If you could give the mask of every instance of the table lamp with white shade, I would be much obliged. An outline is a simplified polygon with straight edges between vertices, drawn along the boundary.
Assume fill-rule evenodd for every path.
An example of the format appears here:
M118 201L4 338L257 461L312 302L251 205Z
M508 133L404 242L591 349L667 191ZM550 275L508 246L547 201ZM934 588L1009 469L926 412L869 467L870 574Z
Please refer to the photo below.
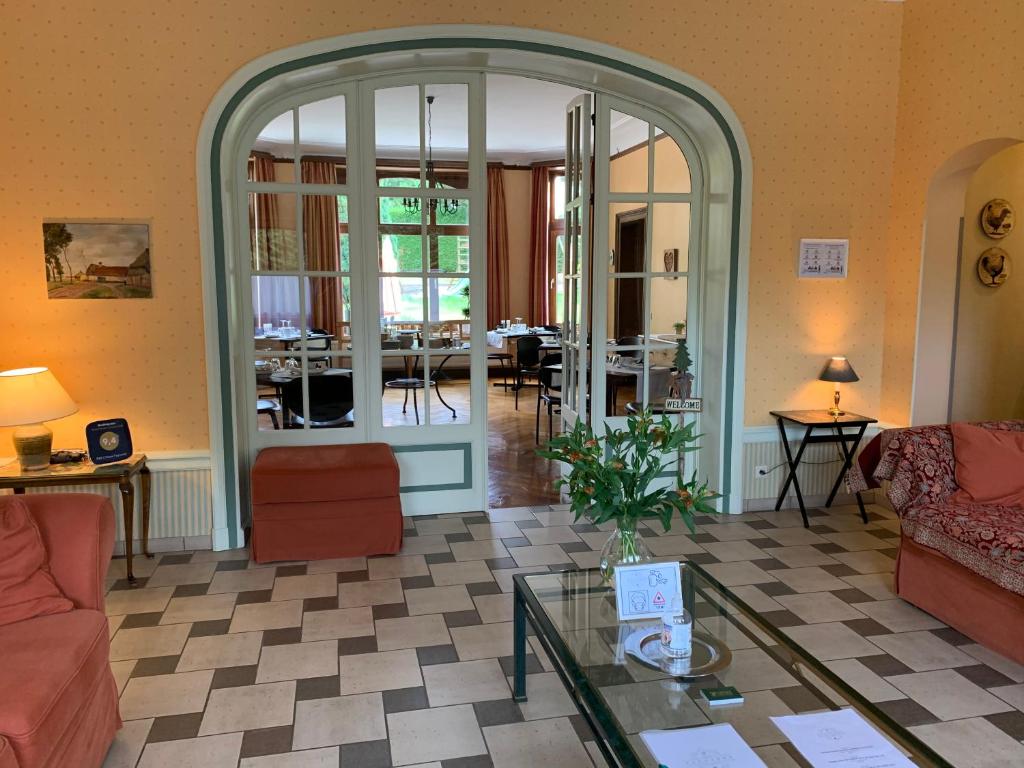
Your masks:
M52 431L42 423L65 417L77 412L78 407L47 367L31 367L0 372L0 426L16 426L13 437L14 446L23 470L40 470L49 466L52 444Z

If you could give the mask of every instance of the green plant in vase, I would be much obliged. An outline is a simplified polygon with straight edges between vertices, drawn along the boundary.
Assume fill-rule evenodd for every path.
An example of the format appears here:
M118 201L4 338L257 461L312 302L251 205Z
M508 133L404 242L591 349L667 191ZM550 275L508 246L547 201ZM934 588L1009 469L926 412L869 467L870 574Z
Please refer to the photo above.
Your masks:
M604 579L611 581L616 565L644 562L652 558L637 529L637 523L644 519L658 519L666 531L671 528L672 519L678 514L690 531L694 532L694 512L713 513L715 509L708 503L719 496L697 480L695 471L689 480L683 479L681 455L699 450L693 423L681 423L666 415L656 419L647 408L642 414L629 417L625 429L606 428L604 436L598 437L589 425L578 420L571 430L550 440L538 453L545 458L567 464L571 471L556 483L567 488L576 521L584 517L595 524L615 521L616 529L601 553L600 569ZM664 484L664 474L669 470L675 471L672 483Z

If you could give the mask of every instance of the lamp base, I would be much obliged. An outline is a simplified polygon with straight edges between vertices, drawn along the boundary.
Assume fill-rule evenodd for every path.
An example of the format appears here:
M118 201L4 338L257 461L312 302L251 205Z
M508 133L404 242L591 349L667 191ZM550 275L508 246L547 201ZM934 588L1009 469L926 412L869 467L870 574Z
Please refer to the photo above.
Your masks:
M835 418L846 414L839 408L840 400L840 393L839 386L837 383L834 395L834 401L832 406L828 410L829 415Z
M14 430L13 439L16 452L23 471L36 471L45 469L49 467L52 447L52 431L41 423L19 426Z

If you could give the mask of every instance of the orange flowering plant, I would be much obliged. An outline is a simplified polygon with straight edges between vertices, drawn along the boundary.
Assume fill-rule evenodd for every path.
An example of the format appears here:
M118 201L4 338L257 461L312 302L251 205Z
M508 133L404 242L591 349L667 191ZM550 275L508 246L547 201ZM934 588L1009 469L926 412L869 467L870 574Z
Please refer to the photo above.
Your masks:
M647 408L643 413L628 418L626 429L607 428L604 437L597 437L589 425L578 420L571 430L551 439L538 453L543 457L569 465L572 470L558 481L558 485L567 487L576 521L585 516L597 525L614 519L618 527L635 530L636 522L643 518L658 518L667 531L676 512L694 533L694 512L710 514L716 512L708 502L720 496L696 479L696 471L688 481L682 475L680 455L699 450L693 423L681 424L666 415L656 419ZM656 479L664 479L670 471L674 474L672 484L656 483Z

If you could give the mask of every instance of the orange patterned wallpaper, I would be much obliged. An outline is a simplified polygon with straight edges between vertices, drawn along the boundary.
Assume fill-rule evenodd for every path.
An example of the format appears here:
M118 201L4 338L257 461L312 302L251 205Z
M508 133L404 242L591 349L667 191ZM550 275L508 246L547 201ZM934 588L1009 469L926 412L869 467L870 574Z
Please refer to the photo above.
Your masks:
M755 164L752 232L746 423L765 424L769 408L814 406L828 398L828 386L813 381L826 355L848 353L862 379L843 394L850 409L876 413L881 403L883 313L888 207L895 129L902 5L874 0L690 0L673 4L602 0L585 4L530 0L481 4L460 0L442 4L401 1L369 5L351 0L313 0L297 5L268 0L147 4L118 0L86 4L28 1L6 4L0 34L0 80L3 96L0 203L0 279L6 300L0 304L0 367L49 364L83 408L79 414L54 424L58 444L78 444L85 420L124 414L132 423L138 444L148 450L203 448L208 446L194 153L200 120L215 91L234 70L262 54L310 39L377 28L436 23L510 24L578 35L657 58L709 82L730 102L746 128ZM154 299L108 303L46 300L40 251L40 221L49 217L152 219ZM801 282L795 278L796 242L806 236L849 237L852 242L850 277L844 281ZM917 167L903 163L897 189L909 187ZM901 150L907 152L910 114L904 117ZM927 10L909 2L914 22Z
M928 185L937 169L959 150L980 141L997 138L1024 138L1024 5L1018 0L995 0L981 4L967 0L911 0L905 4L900 89L889 235L889 267L886 286L882 419L897 423L908 422L912 383L923 218Z

